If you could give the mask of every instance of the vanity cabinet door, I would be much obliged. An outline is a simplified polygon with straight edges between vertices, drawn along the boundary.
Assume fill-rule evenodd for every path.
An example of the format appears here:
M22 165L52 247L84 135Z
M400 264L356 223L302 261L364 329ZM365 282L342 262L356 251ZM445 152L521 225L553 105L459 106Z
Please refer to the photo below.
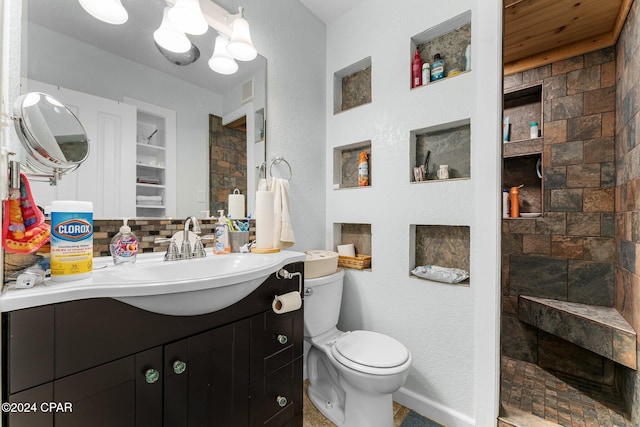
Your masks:
M201 427L217 427L222 426L247 427L249 422L249 318L224 326L166 345L164 352L164 427L196 426Z

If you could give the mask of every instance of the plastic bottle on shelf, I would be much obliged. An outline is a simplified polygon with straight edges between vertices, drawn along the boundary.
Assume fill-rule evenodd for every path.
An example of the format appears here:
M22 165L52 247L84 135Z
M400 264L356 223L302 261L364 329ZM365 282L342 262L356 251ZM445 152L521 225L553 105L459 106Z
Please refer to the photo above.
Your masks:
M115 265L122 264L135 264L139 246L138 241L135 235L127 224L128 219L124 218L123 223L118 232L112 239L110 245L110 251Z
M420 57L419 49L416 49L412 63L412 83L411 87L414 88L418 87L422 85L422 61Z
M503 189L502 196L502 217L504 218L508 218L509 216L509 190L505 189Z
M539 132L538 123L536 122L531 122L530 127L530 137L531 139L538 138Z
M521 187L515 187L515 186L510 188L510 216L511 218L515 218L519 217L519 188Z
M442 56L438 53L434 55L433 63L431 65L431 81L435 81L444 78L444 62L441 57Z
M422 85L427 85L430 81L430 65L428 62L424 62L422 66Z
M362 187L369 185L369 174L368 155L368 151L362 151L359 156L358 169L358 186Z

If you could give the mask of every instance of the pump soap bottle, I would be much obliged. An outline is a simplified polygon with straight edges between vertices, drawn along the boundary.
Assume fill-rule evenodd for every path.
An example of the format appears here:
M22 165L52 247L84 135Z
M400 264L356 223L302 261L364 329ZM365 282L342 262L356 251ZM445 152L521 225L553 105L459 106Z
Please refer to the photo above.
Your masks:
M214 254L230 254L229 233L229 226L227 222L227 219L224 215L224 210L218 210L219 216L218 222L215 226L215 239Z
M118 233L112 238L110 245L110 251L115 265L122 264L135 264L138 251L138 240L127 224L129 222L125 217L123 224L120 228Z

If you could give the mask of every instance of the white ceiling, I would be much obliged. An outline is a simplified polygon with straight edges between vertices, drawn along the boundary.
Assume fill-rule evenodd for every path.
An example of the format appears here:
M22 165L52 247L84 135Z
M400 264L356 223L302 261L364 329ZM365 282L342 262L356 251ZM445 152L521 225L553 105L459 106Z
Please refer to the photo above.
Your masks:
M364 0L300 0L300 2L316 16L326 24L328 24L336 18L352 8L362 2Z

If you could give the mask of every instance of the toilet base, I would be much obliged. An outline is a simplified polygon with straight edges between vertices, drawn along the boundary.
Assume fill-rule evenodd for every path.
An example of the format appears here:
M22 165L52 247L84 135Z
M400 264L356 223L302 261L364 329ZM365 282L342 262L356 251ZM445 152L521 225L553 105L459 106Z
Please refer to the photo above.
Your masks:
M310 384L308 390L308 396L316 408L327 418L339 427L393 427L393 406L391 394L383 394L367 393L353 386L339 375L336 369L322 352L313 346L309 352L307 364Z

